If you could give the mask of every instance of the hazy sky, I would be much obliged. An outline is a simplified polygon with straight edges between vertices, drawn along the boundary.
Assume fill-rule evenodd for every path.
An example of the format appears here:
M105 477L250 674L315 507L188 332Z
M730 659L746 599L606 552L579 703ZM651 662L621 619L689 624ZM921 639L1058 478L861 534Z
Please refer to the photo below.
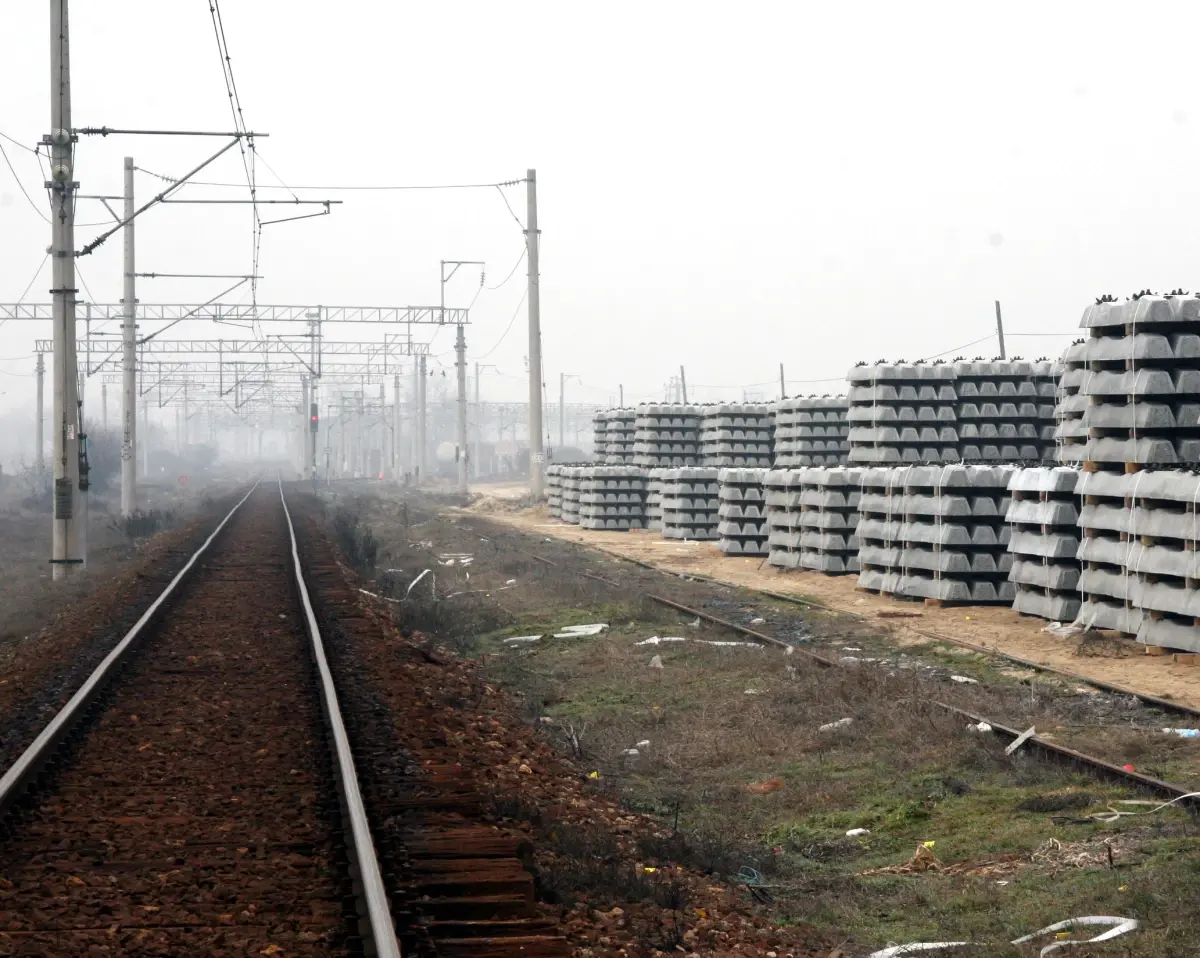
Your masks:
M840 379L855 360L934 355L990 334L994 299L1002 300L1008 330L1066 335L1010 340L1010 355L1057 354L1071 337L1083 306L1099 293L1194 286L1199 106L1193 64L1173 45L1197 34L1200 8L1185 3L680 3L316 3L303 0L222 0L226 33L247 123L268 134L260 154L289 185L495 183L538 169L542 241L544 372L555 399L560 371L576 375L568 398L605 402L624 384L626 399L661 398L664 383L684 363L695 399L740 398L746 383L774 396L781 361L792 392L842 390ZM523 238L496 190L300 194L346 200L330 217L266 228L260 303L398 305L436 303L438 259L487 259L489 286L502 280L520 256ZM75 1L71 9L75 124L227 130L230 114L206 0ZM154 211L139 223L139 270L247 273L251 244L248 209L176 207ZM32 146L49 125L49 4L7 0L0 15L0 131ZM468 340L469 357L498 365L483 382L493 398L520 398L527 343L524 306L503 340L524 291L524 266L506 286L479 295ZM120 193L123 155L156 172L180 175L210 152L216 141L135 137L81 142L76 172L85 192ZM0 163L0 301L16 301L42 260L50 232ZM0 327L0 405L27 389L33 323ZM120 300L120 237L81 263L83 278L99 301ZM142 282L141 302L204 301L222 288L214 283ZM42 175L33 155L4 143L15 170L43 209ZM208 170L203 178L237 183L243 173L235 151ZM477 274L450 288L449 303L466 306L477 290ZM101 223L106 214L96 203L81 205L80 222ZM444 331L434 348L449 365L452 338ZM27 299L47 300L48 270ZM523 219L523 188L504 191ZM140 196L152 196L157 181L139 175ZM964 352L993 355L994 339ZM100 229L80 228L79 246ZM222 195L198 186L188 196Z

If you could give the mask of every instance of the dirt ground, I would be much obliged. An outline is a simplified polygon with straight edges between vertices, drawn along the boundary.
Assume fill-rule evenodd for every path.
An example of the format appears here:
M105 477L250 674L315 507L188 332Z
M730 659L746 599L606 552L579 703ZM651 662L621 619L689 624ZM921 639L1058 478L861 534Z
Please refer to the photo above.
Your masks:
M827 576L812 572L777 570L760 559L723 556L713 543L666 540L653 531L609 532L585 530L552 520L543 509L488 510L489 516L529 533L563 539L655 565L665 571L705 575L725 583L813 599L833 609L874 617L881 612L920 612L917 618L888 620L896 642L923 643L929 641L917 629L967 641L1041 664L1077 673L1090 678L1200 708L1200 667L1175 663L1170 656L1148 656L1139 644L1127 641L1108 642L1103 649L1082 648L1079 641L1046 633L1044 620L1021 616L1006 607L935 608L855 591L856 576Z
M689 844L686 857L745 895L759 896L777 925L811 924L834 940L845 958L898 942L953 939L998 942L1078 914L1129 914L1144 920L1144 930L1122 953L1165 958L1193 953L1200 926L1176 919L1192 886L1194 827L1187 814L1171 808L1144 819L1112 816L1147 796L1031 756L1005 756L1002 744L927 705L932 698L987 714L1177 783L1200 787L1200 744L1161 732L1175 720L1126 696L1107 694L964 649L901 632L900 620L859 619L796 606L728 585L668 577L569 542L572 531L589 547L606 538L551 525L534 513L515 521L489 497L464 510L438 497L362 498L342 489L333 508L356 514L355 552L373 555L367 588L407 628L429 633L524 705L528 723L581 768L590 784L661 834ZM803 657L745 645L741 636L643 599L651 591L758 629L848 666L822 672ZM614 535L627 550L637 543L677 571L705 572L699 546L653 545L653 537ZM553 822L540 833L557 860L576 860L581 848L559 848L563 835ZM598 636L551 638L563 626L607 622ZM882 608L915 612L913 605L881 603ZM585 571L602 575L613 586L579 575Z

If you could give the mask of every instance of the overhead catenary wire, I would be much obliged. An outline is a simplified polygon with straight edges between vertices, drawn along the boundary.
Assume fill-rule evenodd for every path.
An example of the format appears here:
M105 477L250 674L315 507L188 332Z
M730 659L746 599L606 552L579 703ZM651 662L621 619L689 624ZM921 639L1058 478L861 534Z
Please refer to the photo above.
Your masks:
M458 184L369 184L355 185L351 184L329 185L287 185L257 184L259 190L275 189L284 189L290 192L303 190L326 191L410 191L476 189L489 189L520 184L523 180L512 181ZM196 186L220 188L241 188L242 184L229 182L207 181L189 181L189 186ZM172 177L157 173L144 167L137 167L138 171L167 182L176 182Z
M9 158L7 152L2 144L0 144L0 155L4 160L12 176L21 192L29 204L34 210L47 224L51 223L50 219L47 215L36 203L32 198L18 175Z
M475 358L477 362L489 357L503 342L511 331L514 324L526 299L527 291L522 294L521 298L505 331L492 347L488 351Z

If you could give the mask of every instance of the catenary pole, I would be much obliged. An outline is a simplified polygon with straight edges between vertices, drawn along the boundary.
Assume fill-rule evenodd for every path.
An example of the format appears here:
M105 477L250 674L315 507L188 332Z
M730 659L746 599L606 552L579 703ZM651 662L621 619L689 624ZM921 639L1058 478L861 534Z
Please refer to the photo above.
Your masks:
M401 405L400 376L398 372L394 375L393 386L392 429L392 478L394 482L400 482L402 476L400 443L401 437L401 416L400 411Z
M39 353L37 357L36 372L36 414L37 418L36 429L35 469L39 491L43 490L45 479L44 430L45 415L44 408L44 385L45 371L44 354Z
M687 396L687 388L685 371L682 365L680 367L680 386L682 401L685 405L688 401Z
M136 378L136 256L134 215L135 209L133 158L127 156L124 160L124 217L127 221L123 234L123 266L122 381L121 511L124 516L132 515L137 509L136 473L137 451Z
M74 178L74 136L72 132L68 0L50 0L51 40L51 131L47 137L50 155L52 289L53 341L52 384L53 507L51 564L53 580L67 578L83 563L79 532L84 513L79 467L79 409L77 400L76 309L74 230L75 194L79 186Z
M1006 352L1003 325L1000 302L997 300L995 303L996 327L999 347L1000 359L1006 359Z
M544 439L542 429L542 376L540 318L539 235L537 216L536 171L530 168L527 172L527 215L526 232L528 275L529 388L529 437L531 493L534 499L540 499L544 492Z
M469 490L468 475L467 412L467 384L465 331L461 322L456 328L457 417L456 446L456 461L459 493L466 494Z
M427 438L428 414L427 405L427 364L425 355L421 355L419 359L420 363L419 390L419 414L418 469L423 480L428 474Z

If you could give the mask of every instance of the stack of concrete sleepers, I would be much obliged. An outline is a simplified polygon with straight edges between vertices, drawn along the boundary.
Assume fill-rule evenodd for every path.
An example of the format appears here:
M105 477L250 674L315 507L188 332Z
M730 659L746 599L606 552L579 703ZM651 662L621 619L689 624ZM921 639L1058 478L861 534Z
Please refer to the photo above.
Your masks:
M1064 370L1062 363L1046 359L1039 359L1032 363L1033 374L1032 379L1037 397L1039 449L1041 463L1049 465L1057 462L1057 446L1056 442L1058 418L1059 383Z
M957 396L956 423L960 457L967 462L1039 462L1041 458L1041 419L1053 419L1053 401L1044 403L1048 408L1042 410L1034 377L1034 364L1021 360L976 361L957 361L953 364L955 392Z
M849 448L848 401L845 396L825 397L808 396L782 399L775 405L774 468L784 468L815 465L831 466L846 464Z
M581 487L584 469L578 466L562 466L561 471L561 480L560 517L564 523L579 525L580 519L580 507Z
M1132 546L1129 535L1132 513L1132 486L1140 475L1127 475L1123 471L1108 470L1079 473L1076 491L1081 500L1079 519L1081 539L1078 555L1082 566L1078 586L1081 602L1077 620L1087 628L1115 630L1130 636L1138 634L1142 621L1142 610L1133 602L1135 581L1128 572Z
M1138 642L1147 645L1200 653L1200 558L1200 475L1179 471L1142 472L1128 479L1129 531L1126 571L1133 578L1130 602L1143 612L1137 633Z
M801 521L802 469L773 469L767 471L764 477L764 499L767 511L767 534L768 564L779 568L795 569L800 567L802 530Z
M638 405L635 426L633 460L635 464L646 467L660 466L664 467L696 465L699 457L700 408L694 405L673 403L652 403Z
M1016 590L1008 578L1012 560L1007 548L1011 532L1006 520L1009 502L1007 486L1014 467L1006 465L987 466L954 464L938 466L916 466L904 472L902 573L896 595L941 603L1012 604Z
M800 550L799 568L835 575L859 572L859 543L856 533L859 516L861 469L841 467L809 467L799 471L800 488L799 505Z
M662 498L666 468L652 468L647 471L647 484L646 517L645 528L649 530L662 530Z
M1081 391L1089 372L1085 358L1088 347L1086 340L1078 340L1064 351L1061 362L1062 370L1056 393L1055 422L1055 461L1063 465L1081 465L1086 458L1087 428L1083 421L1090 398Z
M664 538L701 540L718 538L718 469L706 467L684 467L664 469L661 505L662 511L662 534Z
M645 520L645 506L647 487L645 471L635 466L625 465L585 466L580 482L579 524L584 529L624 531L643 528Z
M1090 471L1122 469L1131 473L1146 466L1161 467L1200 462L1200 298L1182 295L1160 296L1146 294L1130 301L1097 303L1085 311L1082 323L1089 330L1082 355L1089 369L1080 391L1089 401L1082 420L1088 432L1084 467Z
M856 532L859 543L859 574L857 585L860 590L883 594L894 594L899 590L902 570L904 511L904 477L915 467L872 467L862 469L859 475L859 517Z
M1006 519L1011 528L1009 547L1012 558L1009 580L1016 590L1012 608L1020 613L1054 621L1073 622L1079 613L1079 511L1076 490L1080 473L1069 467L1035 467L1014 470L1007 486L1012 497Z
M635 431L637 411L631 408L614 408L606 411L605 447L602 451L603 461L608 464L632 463L634 458ZM599 450L596 457L601 458Z
M593 434L592 453L594 458L599 462L605 462L609 419L613 410L604 409L598 411L593 417Z
M722 553L733 555L765 555L767 551L767 522L764 483L767 470L759 468L723 468L718 471L718 547Z
M858 365L849 372L849 463L857 465L879 465L952 462L959 459L954 368L939 361L932 364L914 363Z
M769 405L753 403L723 403L701 407L700 460L703 465L721 467L767 467L771 464L773 415Z
M549 515L553 518L561 518L561 497L562 465L551 464L546 467L545 474L547 499Z

